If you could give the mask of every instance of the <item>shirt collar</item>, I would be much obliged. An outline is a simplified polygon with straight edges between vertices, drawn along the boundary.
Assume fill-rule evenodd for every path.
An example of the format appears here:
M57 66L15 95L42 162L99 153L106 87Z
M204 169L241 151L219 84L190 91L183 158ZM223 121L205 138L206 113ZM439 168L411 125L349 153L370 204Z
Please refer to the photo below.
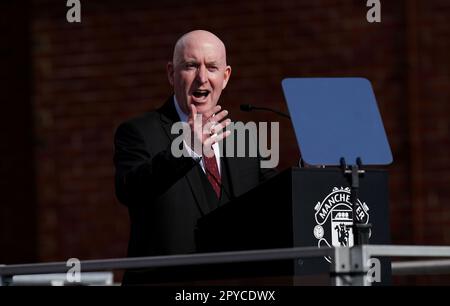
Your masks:
M173 97L174 104L177 112L181 121L183 122L187 122L188 116L188 115L184 113L180 107L175 95Z

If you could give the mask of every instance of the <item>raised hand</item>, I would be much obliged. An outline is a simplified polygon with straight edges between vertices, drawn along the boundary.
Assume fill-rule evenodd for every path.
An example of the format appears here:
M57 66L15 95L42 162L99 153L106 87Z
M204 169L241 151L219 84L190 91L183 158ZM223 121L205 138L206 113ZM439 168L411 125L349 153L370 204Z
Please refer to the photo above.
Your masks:
M191 147L197 154L201 155L203 154L211 158L214 154L212 147L212 145L228 137L232 133L229 131L222 132L232 121L224 118L228 115L228 110L221 110L221 105L216 105L210 112L203 114L198 114L195 106L191 104L191 110L188 119L188 123L191 130Z

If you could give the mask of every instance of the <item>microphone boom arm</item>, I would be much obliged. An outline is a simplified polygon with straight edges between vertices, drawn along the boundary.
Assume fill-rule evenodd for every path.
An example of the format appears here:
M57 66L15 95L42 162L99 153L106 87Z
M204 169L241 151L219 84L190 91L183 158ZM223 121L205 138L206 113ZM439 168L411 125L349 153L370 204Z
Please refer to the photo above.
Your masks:
M290 119L290 116L287 114L283 112L276 110L264 107L253 107L253 109L257 110L270 111L275 113L286 118Z
M260 107L254 106L250 104L241 104L240 107L241 110L246 112L250 112L253 110L269 111L286 118L291 119L289 115L283 112L269 108L265 107Z

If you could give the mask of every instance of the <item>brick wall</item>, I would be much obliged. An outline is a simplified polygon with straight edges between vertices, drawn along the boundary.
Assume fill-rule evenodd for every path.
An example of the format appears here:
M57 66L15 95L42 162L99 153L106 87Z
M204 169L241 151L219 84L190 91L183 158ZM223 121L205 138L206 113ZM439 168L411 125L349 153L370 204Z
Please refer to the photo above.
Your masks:
M417 46L419 55L417 63L418 83L417 93L418 140L421 152L420 164L421 174L418 188L423 188L421 201L423 213L421 233L419 238L428 243L450 243L450 189L450 156L449 152L450 138L450 60L448 54L450 43L450 29L448 25L448 19L450 15L450 3L443 1L430 1L418 4L419 17L418 22L418 29Z
M446 0L414 1L382 1L382 24L369 24L366 20L365 1L332 0L316 1L283 0L279 1L165 1L160 3L142 0L124 1L82 1L82 24L67 24L65 1L49 0L32 0L31 5L31 30L32 88L30 94L34 119L34 145L30 150L35 153L37 229L36 236L38 261L63 260L73 256L85 259L125 256L128 236L128 219L126 210L114 197L112 157L112 139L115 128L123 120L158 106L171 94L164 67L171 56L173 44L180 35L192 29L203 28L216 33L227 44L228 60L233 68L232 77L222 99L235 120L279 121L277 117L264 113L244 114L239 111L239 103L252 103L286 110L280 84L282 78L290 76L363 76L372 81L396 162L390 168L391 225L393 242L404 244L450 244L450 200L449 125L449 28L446 21L450 14L450 6ZM298 151L289 122L281 121L281 169L297 163ZM12 156L1 153L2 159L9 160ZM14 101L16 93L11 91L7 93Z
M7 1L0 4L0 27L2 31L0 46L0 90L1 94L0 145L0 190L1 194L0 207L0 263L11 263L30 262L36 259L37 248L36 229L36 211L35 176L32 110L30 92L31 81L30 28L29 10L16 1Z

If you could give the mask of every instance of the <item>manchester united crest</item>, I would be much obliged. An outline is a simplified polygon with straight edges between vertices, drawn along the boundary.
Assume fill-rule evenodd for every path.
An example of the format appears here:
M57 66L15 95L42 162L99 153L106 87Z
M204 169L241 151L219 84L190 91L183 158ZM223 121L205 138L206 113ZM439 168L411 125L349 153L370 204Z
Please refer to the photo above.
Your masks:
M350 247L354 246L353 221L355 218L358 222L367 224L369 221L368 206L359 200L358 198L355 211L356 215L354 217L353 214L352 204L350 201L350 188L336 187L325 197L323 201L317 203L315 207L315 217L316 225L313 230L313 234L318 241L318 247L325 246L332 246L337 247L341 246ZM331 258L324 258L329 262L331 262Z

